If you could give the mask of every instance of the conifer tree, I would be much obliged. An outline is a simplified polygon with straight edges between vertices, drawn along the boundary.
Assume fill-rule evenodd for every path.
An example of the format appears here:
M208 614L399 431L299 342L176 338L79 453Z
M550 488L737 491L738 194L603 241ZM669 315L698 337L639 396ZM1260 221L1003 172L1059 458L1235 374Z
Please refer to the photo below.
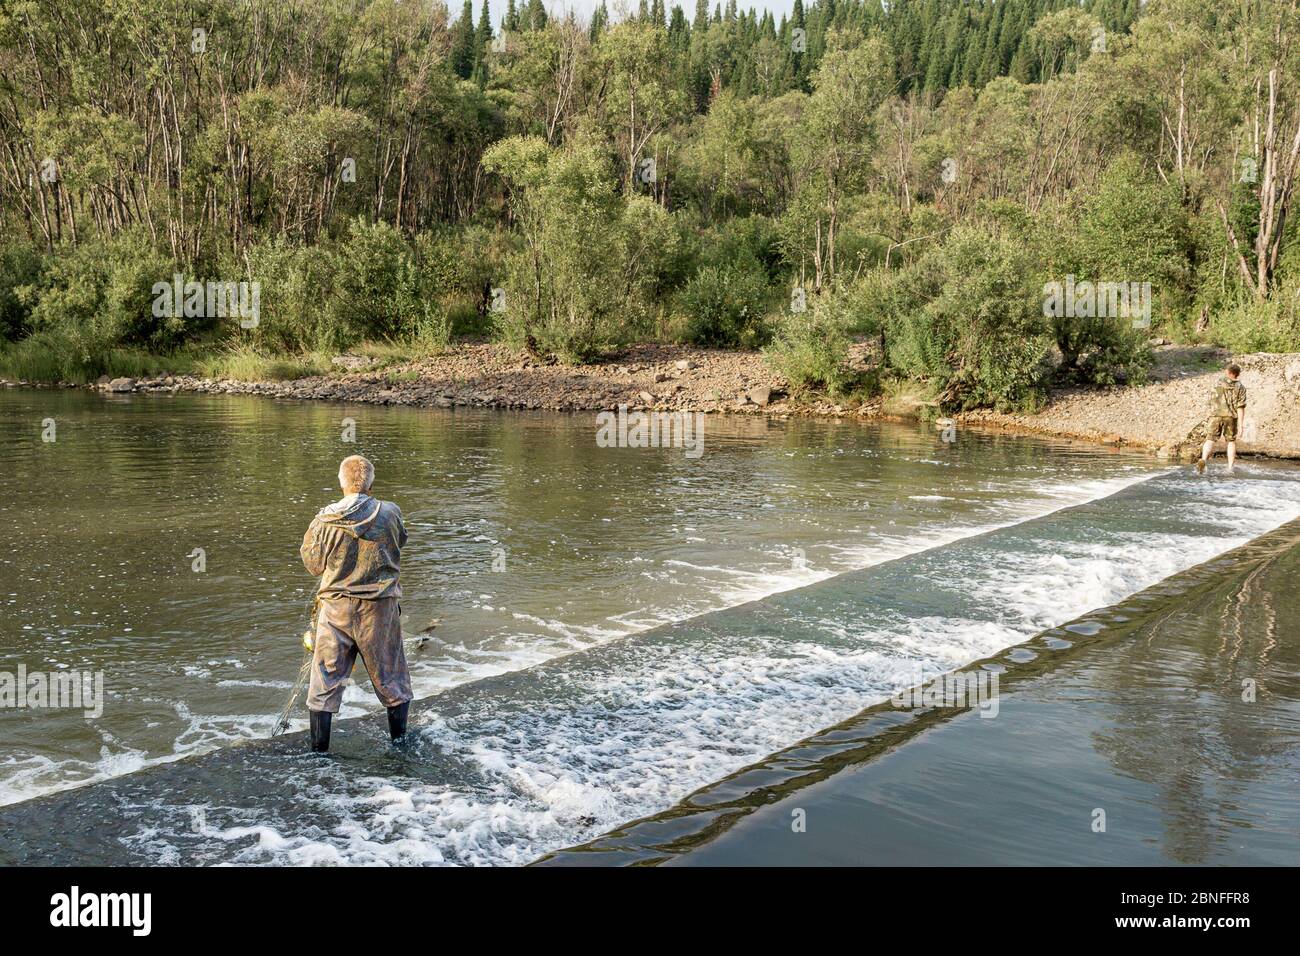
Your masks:
M589 30L589 37L593 44L607 28L609 23L609 16L606 4L603 0L600 6L594 10Z
M469 79L473 71L475 60L475 36L472 0L464 0L461 13L452 30L452 43L450 56L451 66L455 74L462 79Z
M526 12L525 19L527 23L527 29L535 31L542 30L546 25L548 21L548 16L544 5L543 0L529 0Z
M490 49L494 36L490 20L490 13L488 0L483 0L479 21L474 35L475 49L475 54L472 77L480 87L485 87L488 79L488 59Z

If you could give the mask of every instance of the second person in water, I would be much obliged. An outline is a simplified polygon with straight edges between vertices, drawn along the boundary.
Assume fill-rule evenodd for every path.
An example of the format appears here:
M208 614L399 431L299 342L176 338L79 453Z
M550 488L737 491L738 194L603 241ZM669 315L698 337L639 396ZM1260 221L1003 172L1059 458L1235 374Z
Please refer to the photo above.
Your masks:
M1239 383L1240 367L1235 364L1228 364L1224 378L1217 383L1211 395L1210 414L1207 423L1207 436L1202 449L1202 454L1196 465L1197 472L1204 472L1217 440L1222 439L1226 441L1227 469L1231 474L1235 462L1236 440L1243 430L1246 405L1246 389Z

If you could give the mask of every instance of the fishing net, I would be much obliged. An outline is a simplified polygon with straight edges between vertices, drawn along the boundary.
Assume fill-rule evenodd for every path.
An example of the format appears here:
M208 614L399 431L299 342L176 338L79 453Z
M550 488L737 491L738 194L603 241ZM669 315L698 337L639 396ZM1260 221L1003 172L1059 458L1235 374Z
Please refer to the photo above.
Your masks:
M274 738L288 729L291 714L309 680L313 658L313 650L305 648L302 664L285 703L276 718L270 736ZM308 632L314 638L315 624L319 606L319 595L313 597L309 607Z
M289 726L292 712L309 681L314 657L312 649L304 649L304 657L297 676L291 688L285 704L279 712L273 725L270 736L275 737L286 731ZM439 623L439 619L433 619L417 636L404 642L408 652L418 652L422 650ZM309 605L308 632L314 641L316 621L319 610L319 595L315 595Z

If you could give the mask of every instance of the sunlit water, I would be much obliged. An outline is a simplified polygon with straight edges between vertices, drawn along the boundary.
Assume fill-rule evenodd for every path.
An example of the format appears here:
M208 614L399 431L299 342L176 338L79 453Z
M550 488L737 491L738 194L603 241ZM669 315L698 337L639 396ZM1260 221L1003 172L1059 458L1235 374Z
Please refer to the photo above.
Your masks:
M1300 515L1300 485L1289 471L1246 465L1239 481L1193 481L1143 457L1099 449L961 432L954 444L924 426L708 419L702 458L674 449L598 449L594 416L525 415L282 403L237 397L104 397L80 391L0 391L0 521L10 531L0 549L0 670L103 670L109 699L98 721L67 711L0 711L0 802L22 800L267 734L301 660L297 643L312 585L296 559L301 535L316 508L338 496L332 485L339 458L358 451L377 462L376 493L402 505L411 535L404 559L404 621L409 637L440 618L432 638L411 659L417 696L446 694L415 714L421 742L400 764L341 727L336 762L292 765L284 785L312 792L313 824L265 805L252 782L226 814L187 793L152 792L150 799L182 821L122 833L116 843L147 860L278 862L523 862L624 820L664 808L691 790L882 698L916 661L952 667L1105 604ZM1105 510L996 548L959 545L984 532L1012 527L1152 480L1149 508ZM892 604L853 614L855 571L910 555ZM345 716L377 709L364 676L347 694ZM56 441L41 440L45 420L54 419ZM356 442L342 440L353 419Z

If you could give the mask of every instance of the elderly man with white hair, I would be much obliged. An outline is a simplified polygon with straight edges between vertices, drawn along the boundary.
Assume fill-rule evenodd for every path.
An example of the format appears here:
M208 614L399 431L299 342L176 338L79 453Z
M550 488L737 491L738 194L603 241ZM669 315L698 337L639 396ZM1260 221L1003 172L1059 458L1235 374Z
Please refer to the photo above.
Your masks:
M329 748L332 715L339 711L345 684L360 654L376 694L387 709L390 734L394 743L404 738L412 690L403 648L400 620L400 554L407 537L398 505L370 496L375 470L368 459L355 455L342 460L338 478L345 497L321 510L309 525L299 553L308 572L321 578L318 592L319 608L314 627L313 662L307 700L310 713L312 751L325 753Z

